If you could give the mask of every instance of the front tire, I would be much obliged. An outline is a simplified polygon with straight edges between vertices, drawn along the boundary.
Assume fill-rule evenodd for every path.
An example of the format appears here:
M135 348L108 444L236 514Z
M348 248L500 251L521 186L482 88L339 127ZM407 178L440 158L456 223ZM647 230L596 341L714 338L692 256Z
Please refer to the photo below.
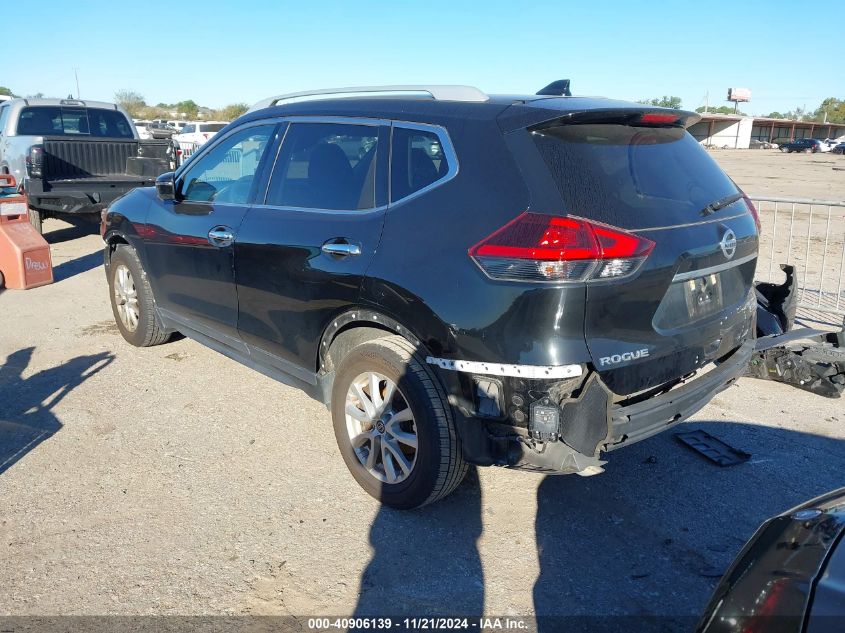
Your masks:
M166 342L171 336L162 329L156 318L154 296L148 280L135 251L127 245L119 245L111 257L108 270L108 278L110 297L113 314L118 328L124 339L131 344L138 347L154 346Z
M335 435L341 455L354 478L365 491L386 505L401 509L411 509L436 501L450 494L464 478L468 466L463 459L452 413L444 392L435 375L409 342L400 336L390 335L361 344L352 349L339 363L332 390L331 409Z

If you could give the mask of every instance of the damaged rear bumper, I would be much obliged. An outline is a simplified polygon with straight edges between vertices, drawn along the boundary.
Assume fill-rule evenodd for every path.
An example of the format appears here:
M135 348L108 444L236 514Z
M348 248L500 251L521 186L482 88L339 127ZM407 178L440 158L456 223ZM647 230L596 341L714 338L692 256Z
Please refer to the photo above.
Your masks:
M472 463L553 473L591 475L602 472L601 454L652 436L683 421L706 405L715 395L735 382L743 373L754 351L754 339L749 339L710 371L676 386L670 390L631 404L620 403L596 373L560 380L532 380L503 376L495 377L448 371L439 372L450 394L450 401L460 413L457 421L465 458ZM557 411L554 425L548 425L548 414ZM483 398L492 393L497 402L493 405Z
M604 450L611 451L624 445L645 439L689 417L705 406L714 396L735 382L744 372L754 351L755 342L752 338L738 348L731 356L709 372L675 388L666 393L635 404L624 406L613 405L612 414L612 425L611 432Z

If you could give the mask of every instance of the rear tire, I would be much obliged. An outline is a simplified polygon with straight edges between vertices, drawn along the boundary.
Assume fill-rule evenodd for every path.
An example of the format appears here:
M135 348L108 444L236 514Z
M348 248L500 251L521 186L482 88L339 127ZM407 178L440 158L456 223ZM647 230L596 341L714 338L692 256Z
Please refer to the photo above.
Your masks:
M332 390L331 407L334 431L340 452L352 475L363 489L385 505L401 509L412 509L438 500L450 494L464 478L468 466L463 459L451 409L444 392L435 375L409 342L400 336L390 335L354 347L339 363ZM392 456L398 448L404 453L399 458L406 468ZM375 398L370 398L373 384L377 385ZM403 427L396 427L392 421L402 419ZM366 413L374 405L375 414ZM376 382L367 382L372 375ZM353 437L362 439L353 444Z
M164 331L157 320L153 293L145 273L135 251L127 245L118 245L109 262L108 281L112 310L118 329L125 340L136 347L147 347L162 344L170 338L170 334Z
M36 230L39 234L43 234L43 217L40 211L36 209L30 207L28 210L28 214L29 220L31 224Z

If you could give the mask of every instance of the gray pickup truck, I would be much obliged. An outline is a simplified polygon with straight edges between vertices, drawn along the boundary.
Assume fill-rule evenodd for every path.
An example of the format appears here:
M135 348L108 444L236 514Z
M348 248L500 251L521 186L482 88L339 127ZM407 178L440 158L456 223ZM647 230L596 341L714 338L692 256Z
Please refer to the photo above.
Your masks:
M152 186L157 175L174 169L176 165L176 147L172 140L141 140L127 113L116 104L68 99L14 99L0 102L0 173L12 173L28 196L30 220L40 232L44 218L97 214L115 199L137 187Z

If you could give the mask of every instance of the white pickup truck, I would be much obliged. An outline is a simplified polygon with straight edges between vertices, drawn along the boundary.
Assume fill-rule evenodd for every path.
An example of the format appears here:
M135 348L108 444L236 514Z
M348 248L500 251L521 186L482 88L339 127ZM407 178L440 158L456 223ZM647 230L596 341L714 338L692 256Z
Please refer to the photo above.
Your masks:
M115 104L67 99L16 99L0 100L0 173L12 173L28 197L30 221L40 231L44 218L66 215L97 214L112 201L134 188L153 185L156 176L176 167L176 146L172 140L141 140L132 121L124 110Z

